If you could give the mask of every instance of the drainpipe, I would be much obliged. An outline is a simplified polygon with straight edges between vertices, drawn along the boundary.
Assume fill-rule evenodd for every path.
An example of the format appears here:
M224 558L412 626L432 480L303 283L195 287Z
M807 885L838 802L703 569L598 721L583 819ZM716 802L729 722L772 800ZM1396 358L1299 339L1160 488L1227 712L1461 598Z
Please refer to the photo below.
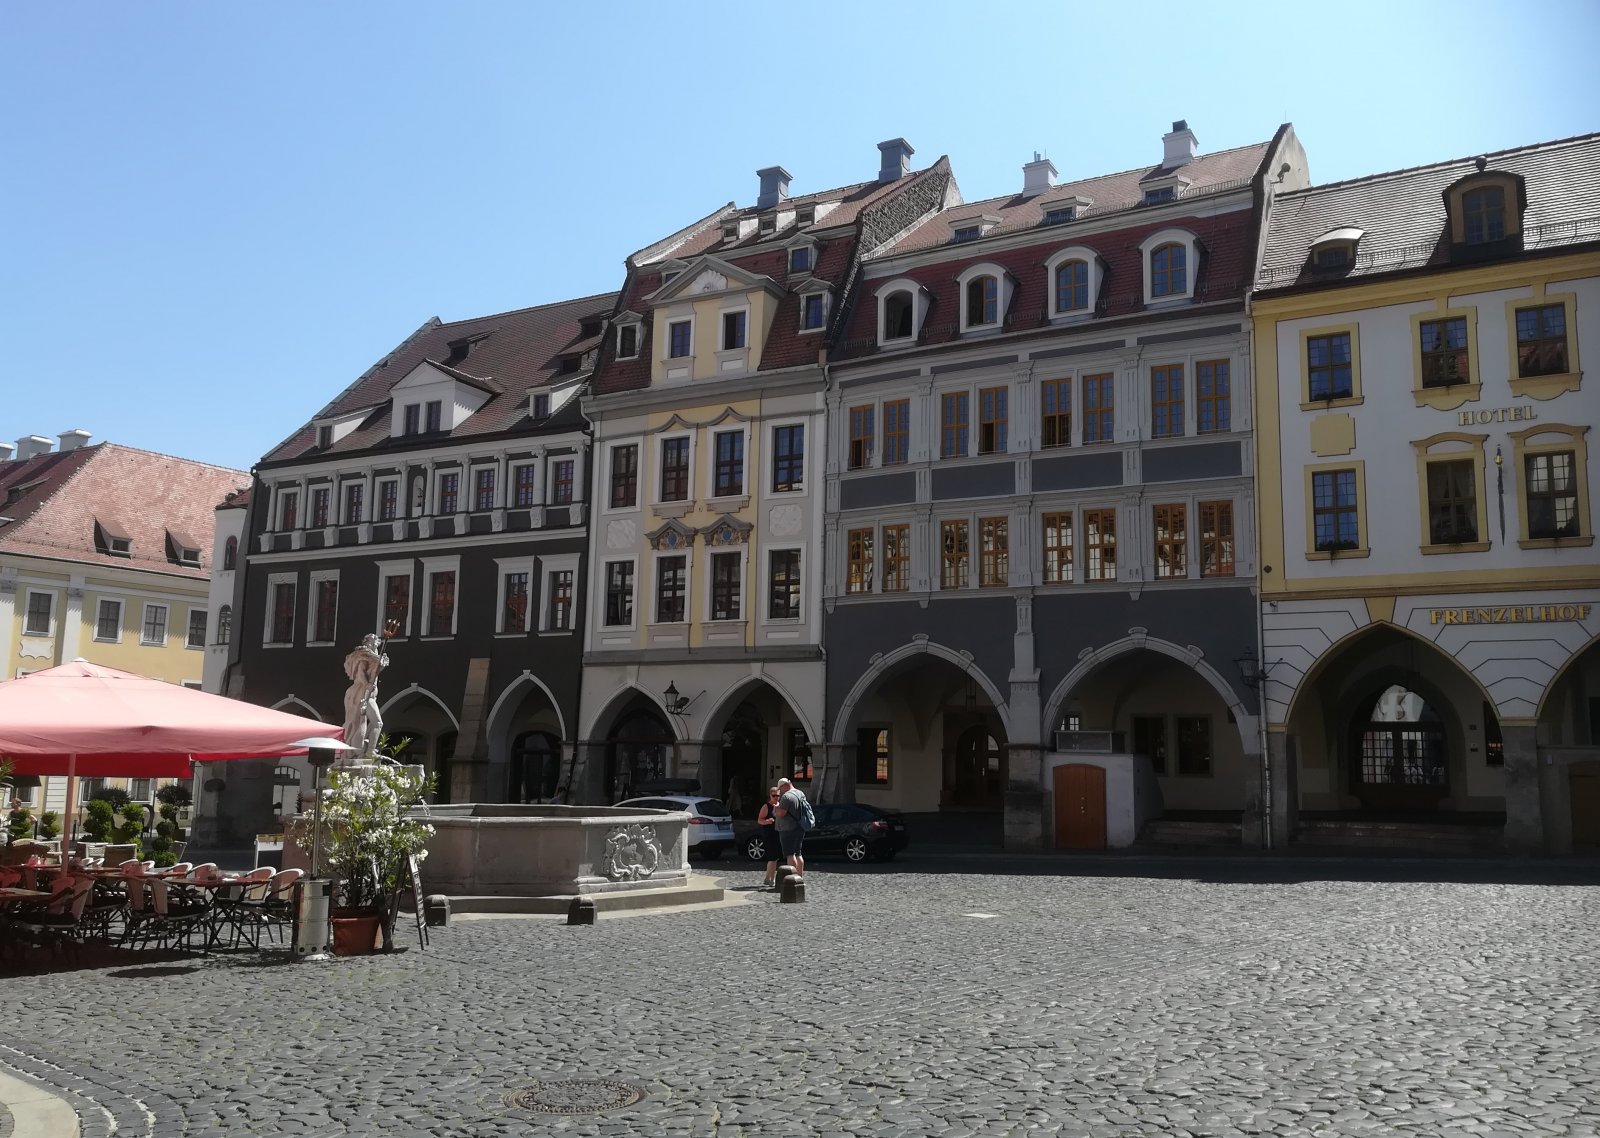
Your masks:
M1263 848L1270 851L1274 848L1273 815L1274 804L1272 771L1267 721L1266 674L1267 665L1264 636L1264 613L1261 595L1263 568L1257 561L1256 622L1258 673L1254 684L1262 771L1262 826ZM1245 324L1250 331L1252 365L1254 361L1253 344L1253 288L1246 287L1243 295ZM1261 521L1260 498L1257 492L1254 503L1256 547L1260 550ZM1253 455L1252 468L1256 473L1254 481L1259 482L1259 453ZM1251 366L1252 394L1262 379ZM1255 452L1255 432L1252 428L1251 445Z

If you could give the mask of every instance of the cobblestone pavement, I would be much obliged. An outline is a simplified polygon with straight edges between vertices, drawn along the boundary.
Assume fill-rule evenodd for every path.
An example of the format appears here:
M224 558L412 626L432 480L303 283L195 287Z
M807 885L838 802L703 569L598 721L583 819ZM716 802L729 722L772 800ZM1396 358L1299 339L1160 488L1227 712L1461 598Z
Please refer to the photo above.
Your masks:
M310 965L237 957L62 972L3 983L24 997L0 1039L0 1065L53 1082L78 1106L86 1135L380 1135L452 1138L527 1134L760 1136L1040 1134L1094 1138L1265 1135L1600 1136L1600 893L1581 869L1546 884L1508 884L1480 865L1478 884L1404 879L1434 874L1263 863L1223 873L1189 864L1084 877L1057 861L1044 873L995 862L990 872L919 872L913 863L863 870L826 862L812 867L808 904L785 906L763 892L734 907L603 919L590 928L539 918L458 920L423 952ZM540 1115L505 1105L504 1093L539 1080L622 1079L646 1090L639 1104L596 1116ZM728 862L717 869L732 886L753 887L759 874Z

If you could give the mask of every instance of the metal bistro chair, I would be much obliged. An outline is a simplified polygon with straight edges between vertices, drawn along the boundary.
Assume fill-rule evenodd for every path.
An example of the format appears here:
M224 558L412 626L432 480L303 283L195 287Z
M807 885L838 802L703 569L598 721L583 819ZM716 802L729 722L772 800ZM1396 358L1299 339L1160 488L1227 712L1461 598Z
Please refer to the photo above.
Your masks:
M270 878L262 884L250 886L243 907L255 924L257 938L253 943L259 946L259 934L264 931L277 943L282 944L282 929L293 924L295 914L294 897L295 886L303 875L303 869L294 868L271 873Z
M69 949L75 949L82 944L84 933L84 915L94 887L94 878L87 876L60 875L60 885L42 910L25 910L12 919L11 925L23 938L65 953Z
M144 883L148 889L149 915L141 924L140 942L147 945L153 940L163 945L180 946L187 950L191 948L190 939L195 931L205 925L211 913L211 906L202 899L184 892L180 884L160 878L150 878Z

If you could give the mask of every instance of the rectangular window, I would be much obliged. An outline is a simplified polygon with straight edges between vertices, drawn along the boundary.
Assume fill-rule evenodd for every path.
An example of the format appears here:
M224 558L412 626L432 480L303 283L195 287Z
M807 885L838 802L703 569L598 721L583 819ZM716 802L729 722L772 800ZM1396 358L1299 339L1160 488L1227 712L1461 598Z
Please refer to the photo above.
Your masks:
M1147 715L1134 715L1132 719L1133 737L1133 753L1149 758L1156 774L1164 776L1167 772L1167 722L1165 716Z
M883 565L882 592L909 591L910 545L910 526L905 524L882 526L882 551Z
M558 460L551 464L551 504L556 505L568 505L573 501L574 485L574 460Z
M1184 377L1182 365L1175 364L1151 367L1152 438L1176 437L1184 434Z
M979 390L980 418L978 453L983 454L1005 453L1008 447L1008 388L996 387Z
M442 401L427 401L425 408L425 428L427 432L438 432L442 426Z
M1528 521L1528 535L1530 539L1548 539L1579 536L1577 485L1575 475L1575 451L1559 451L1525 456L1525 493Z
M338 581L334 579L318 579L316 585L313 639L318 642L327 643L333 642L337 638L336 621L337 611Z
M1565 310L1564 305L1557 304L1517 309L1515 316L1517 333L1518 375L1523 378L1565 373L1570 370L1568 361Z
M685 501L689 495L689 439L685 437L664 439L661 444L661 483L660 500L664 502Z
M286 491L281 496L280 521L280 530L292 530L297 527L298 491Z
M858 729L855 761L856 771L856 784L861 785L888 785L890 781L891 767L890 729L886 727L867 727Z
M317 447L320 449L326 449L331 446L332 441L332 426L327 424L317 426Z
M941 522L941 567L940 588L945 589L955 589L967 587L970 567L969 526L965 520Z
M746 313L742 311L722 313L722 350L744 349L746 340Z
M1308 337L1306 341L1309 399L1313 401L1352 397L1353 389L1353 375L1351 351L1351 338L1348 331L1334 334Z
M1356 472L1352 470L1314 471L1312 477L1314 548L1318 551L1333 551L1357 548L1359 543L1359 524L1356 494Z
M790 250L790 263L789 267L791 272L801 272L811 269L811 248L807 246L799 246Z
M551 630L570 630L572 626L572 611L574 574L572 570L558 570L550 573L548 577L547 628Z
M715 495L720 498L743 495L743 455L744 437L742 431L720 432L715 435Z
M538 393L533 396L531 410L531 417L537 419L545 419L549 417L550 411L551 396L547 393ZM563 360L563 371L567 370L565 365L570 362L574 365L574 371L582 366L582 359L577 359Z
M1050 512L1042 515L1043 543L1043 579L1045 583L1070 583L1073 578L1073 516L1071 512Z
M777 426L773 430L773 491L778 492L798 491L804 489L804 425Z
M617 356L620 359L632 358L638 356L638 326L633 324L625 324L618 327Z
M1084 376L1082 380L1083 416L1083 441L1085 445L1113 442L1114 426L1114 373L1104 373Z
M344 502L344 524L349 525L355 525L364 522L364 483L358 482L352 482L345 485Z
M1211 724L1209 718L1202 716L1177 716L1176 721L1177 745L1177 773L1181 776L1210 776L1212 772L1212 751Z
M798 783L811 781L813 774L812 753L804 728L796 726L789 726L784 728L784 753L788 777Z
M272 599L271 644L293 644L295 604L295 585L291 582L282 582L272 585Z
M164 645L167 637L168 609L165 605L146 604L144 611L144 620L140 643L150 645Z
M517 633L526 631L529 595L529 574L525 572L512 572L504 575L500 628L501 633Z
M605 622L606 626L625 626L631 624L633 619L633 585L634 567L632 562L608 562L606 567Z
M313 528L325 527L329 524L331 491L326 486L312 490L312 513L311 524Z
M883 465L894 465L907 463L909 454L909 400L886 401L883 405L884 429Z
M611 463L610 504L611 508L630 508L636 504L638 476L638 444L629 444L612 448L610 453Z
M657 561L656 602L656 622L661 623L679 623L686 619L685 603L687 558L683 554L661 558Z
M874 424L874 408L871 404L849 408L849 438L848 461L849 470L872 466L875 439Z
M1201 577L1232 577L1235 573L1235 560L1233 506L1232 501L1213 501L1198 503L1198 517L1200 532Z
M403 435L414 435L420 432L420 418L421 408L420 404L406 404L403 409L404 420Z
M456 592L456 575L454 571L442 571L432 574L430 579L428 636L447 636L453 634Z
M692 322L686 320L670 322L668 326L669 358L682 358L690 355L692 344Z
M1429 462L1426 467L1429 523L1429 543L1433 545L1452 545L1478 542L1475 463L1472 459Z
M379 520L386 521L396 520L398 513L398 492L399 484L397 480L388 480L379 483Z
M1186 505L1180 504L1153 505L1153 514L1155 553L1155 574L1158 579L1179 579L1187 577Z
M979 518L980 550L980 587L1005 587L1009 582L1009 555L1008 518L1004 517Z
M47 636L51 633L54 594L46 592L29 592L27 599L27 605L23 632L28 635Z
M874 531L871 527L850 530L847 535L847 573L846 590L847 594L871 593L873 585Z
M742 611L741 566L742 556L736 552L713 553L711 560L712 572L711 619L715 621L740 620Z
M801 297L802 317L801 326L803 330L812 330L821 328L823 324L824 300L822 295L814 293Z
M1089 581L1115 581L1117 577L1116 552L1116 514L1114 509L1082 511L1085 537L1085 579Z
M122 601L102 598L98 603L96 630L95 636L97 640L117 641L121 638Z
M402 636L406 635L408 629L410 606L409 594L411 579L409 575L393 575L385 578L383 586L385 631L393 629L395 635Z
M965 392L958 392L941 395L941 457L966 456L968 447L969 415L969 395Z
M1467 322L1465 316L1438 320L1422 321L1419 325L1421 361L1421 384L1423 388L1441 388L1468 382L1470 378Z
M770 552L769 591L769 619L797 619L801 614L800 550L778 550Z
M1224 432L1231 430L1230 360L1198 361L1196 370L1197 434Z
M496 477L497 471L493 468L480 468L474 472L474 511L487 511L495 508L496 486Z
M538 504L536 484L537 470L536 464L528 463L513 468L513 500L515 508L531 508Z
M451 472L440 475L438 486L438 492L437 513L442 515L456 513L459 505L459 495L460 479L459 472Z
M1071 390L1072 382L1070 378L1041 380L1041 447L1046 448L1070 446L1071 430Z

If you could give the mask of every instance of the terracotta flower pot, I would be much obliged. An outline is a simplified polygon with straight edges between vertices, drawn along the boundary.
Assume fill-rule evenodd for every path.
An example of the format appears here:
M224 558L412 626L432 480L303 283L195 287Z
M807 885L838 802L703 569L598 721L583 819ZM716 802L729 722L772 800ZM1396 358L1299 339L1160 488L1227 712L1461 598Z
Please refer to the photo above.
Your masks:
M381 933L381 919L379 915L366 913L345 913L331 918L334 955L340 956L366 955L375 952Z

